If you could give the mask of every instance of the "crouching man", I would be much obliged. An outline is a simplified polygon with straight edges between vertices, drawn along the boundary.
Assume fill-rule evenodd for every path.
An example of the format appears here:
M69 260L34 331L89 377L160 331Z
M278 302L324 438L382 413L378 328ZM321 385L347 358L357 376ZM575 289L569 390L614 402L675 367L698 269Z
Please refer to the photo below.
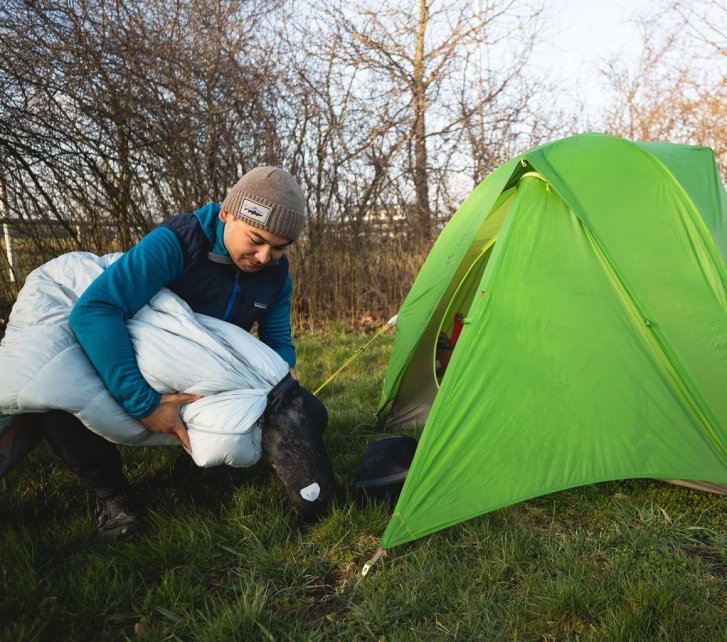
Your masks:
M284 250L300 236L304 223L305 200L302 191L288 171L275 167L258 167L243 175L221 204L210 203L194 212L168 218L108 268L85 291L72 310L69 323L83 349L118 405L152 432L171 433L189 450L189 437L180 416L180 407L199 398L188 394L159 394L146 381L139 370L125 322L165 286L185 301L193 311L233 323L249 331L257 322L259 338L288 362L292 372L272 393L263 433L263 447L291 497L306 518L320 515L332 493L333 477L320 434L328 423L325 408L313 395L298 386L292 373L296 358L292 342L290 315L292 285ZM97 528L100 535L124 535L140 529L141 517L115 445L92 432L70 414L56 411L35 417L45 437L76 474L94 490L98 498ZM318 476L325 488L294 488L299 473L291 474L286 467L294 461L323 470Z

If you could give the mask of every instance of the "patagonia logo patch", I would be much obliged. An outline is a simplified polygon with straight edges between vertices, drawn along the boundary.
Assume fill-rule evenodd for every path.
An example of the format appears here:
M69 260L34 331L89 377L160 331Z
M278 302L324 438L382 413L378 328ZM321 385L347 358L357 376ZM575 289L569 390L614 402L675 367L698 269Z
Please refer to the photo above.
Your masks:
M272 210L272 207L266 206L247 198L244 198L242 204L240 214L246 217L256 221L262 224L266 224Z
M269 307L269 304L259 301L254 301L254 307L257 308L265 310Z

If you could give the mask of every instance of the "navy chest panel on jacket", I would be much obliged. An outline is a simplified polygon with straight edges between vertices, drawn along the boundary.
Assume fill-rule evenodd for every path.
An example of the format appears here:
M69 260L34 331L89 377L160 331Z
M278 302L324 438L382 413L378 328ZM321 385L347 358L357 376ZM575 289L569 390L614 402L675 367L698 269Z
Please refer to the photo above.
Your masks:
M179 240L184 254L184 270L181 277L166 286L187 302L194 311L220 319L224 319L249 331L254 323L261 320L269 309L279 300L288 272L287 258L283 257L277 265L269 266L256 273L241 272L235 265L214 262L207 257L212 245L202 230L198 220L193 214L182 214L166 220L161 225L172 230Z

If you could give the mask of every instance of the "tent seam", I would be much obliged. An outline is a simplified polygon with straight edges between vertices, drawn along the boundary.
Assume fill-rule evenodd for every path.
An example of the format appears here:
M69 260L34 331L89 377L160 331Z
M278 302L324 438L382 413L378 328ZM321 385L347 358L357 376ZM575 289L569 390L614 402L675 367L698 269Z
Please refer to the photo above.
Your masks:
M703 408L704 403L699 403L698 396L689 383L684 369L659 335L652 322L651 315L644 312L643 307L634 296L624 282L619 272L605 254L600 244L591 230L583 221L579 219L581 225L600 262L612 282L620 293L621 299L627 303L626 310L639 330L639 334L650 349L658 357L657 362L661 362L663 369L693 414L707 432L721 456L727 459L727 451L721 443L713 426L715 422ZM648 332L644 330L644 326L650 328ZM665 365L669 366L671 371Z

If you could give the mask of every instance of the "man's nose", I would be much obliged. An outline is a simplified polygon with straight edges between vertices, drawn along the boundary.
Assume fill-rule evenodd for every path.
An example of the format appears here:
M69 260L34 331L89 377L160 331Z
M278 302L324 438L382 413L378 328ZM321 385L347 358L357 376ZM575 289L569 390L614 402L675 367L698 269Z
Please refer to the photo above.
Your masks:
M262 264L266 264L270 261L271 257L271 250L269 246L262 246L257 249L256 255L256 260Z

